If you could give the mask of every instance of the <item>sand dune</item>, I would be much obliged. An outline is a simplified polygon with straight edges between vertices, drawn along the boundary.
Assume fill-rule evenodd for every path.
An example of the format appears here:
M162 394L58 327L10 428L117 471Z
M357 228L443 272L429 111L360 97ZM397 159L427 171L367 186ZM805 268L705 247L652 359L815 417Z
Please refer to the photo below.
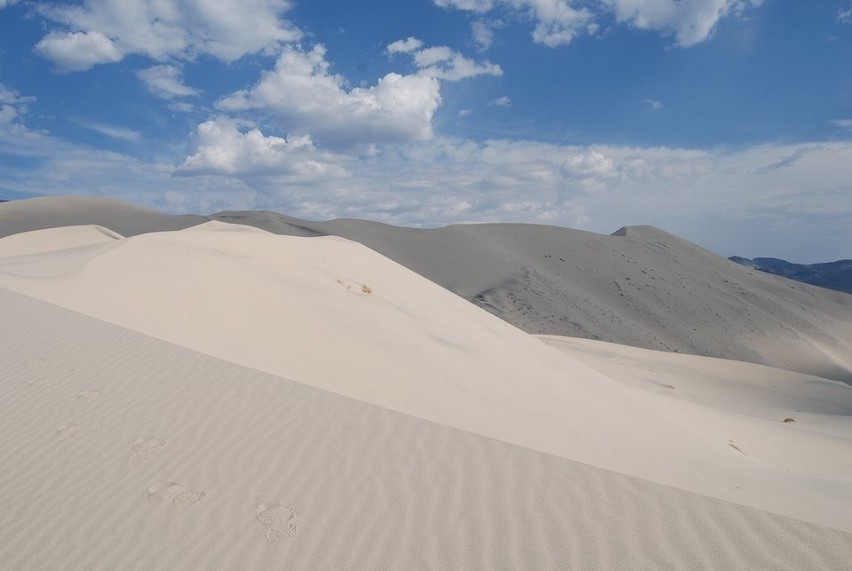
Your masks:
M142 233L183 229L207 221L206 217L191 215L170 215L117 200L104 197L57 196L10 201L0 204L0 238L23 232L42 229L71 226L99 225L109 229L123 236L133 236Z
M646 348L740 360L779 367L852 383L852 296L769 275L736 264L662 230L645 226L623 228L610 236L550 226L511 224L458 225L432 230L402 228L361 220L341 220L313 223L271 213L235 212L212 215L216 219L256 226L275 233L301 235L332 234L358 241L458 294L528 332L589 338Z
M64 250L97 244L109 243L115 240L123 239L124 237L108 229L95 225L89 225L31 231L15 234L0 241L0 257L19 256Z
M763 370L750 384L754 406L724 406L726 386L718 385L690 398L677 398L626 382L601 367L552 348L364 246L338 237L304 238L277 235L215 221L183 231L154 233L75 248L73 257L61 251L0 258L0 286L227 361L465 431L648 480L852 532L852 389L843 384L780 371L776 372L790 396L758 403L774 373ZM731 363L723 376L754 375L753 367L739 369ZM671 384L663 374L659 384Z
M255 226L275 233L300 236L338 235L364 244L528 332L596 339L639 347L753 362L852 383L852 296L807 285L744 268L677 237L652 227L627 227L611 236L549 226L506 224L459 225L433 230L402 228L361 220L310 222L270 212L224 212L211 218ZM0 236L46 227L97 224L125 236L164 230L177 230L205 222L210 218L199 216L173 216L101 198L57 197L0 203Z
M0 449L6 469L0 471L0 566L11 569L263 569L394 568L479 569L702 568L843 569L852 557L850 534L654 484L425 421L207 356L0 288Z

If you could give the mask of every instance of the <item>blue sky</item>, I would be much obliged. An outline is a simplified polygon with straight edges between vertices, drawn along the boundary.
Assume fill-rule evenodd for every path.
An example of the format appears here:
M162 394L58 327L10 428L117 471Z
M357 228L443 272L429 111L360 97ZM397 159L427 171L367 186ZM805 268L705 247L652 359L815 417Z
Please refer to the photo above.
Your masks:
M608 233L625 224L655 224L724 255L775 256L805 262L852 257L852 0L420 0L363 2L263 0L108 0L56 1L0 0L0 197L79 194L110 196L169 211L206 213L224 209L271 209L306 218L359 217L419 226L498 221L548 223Z

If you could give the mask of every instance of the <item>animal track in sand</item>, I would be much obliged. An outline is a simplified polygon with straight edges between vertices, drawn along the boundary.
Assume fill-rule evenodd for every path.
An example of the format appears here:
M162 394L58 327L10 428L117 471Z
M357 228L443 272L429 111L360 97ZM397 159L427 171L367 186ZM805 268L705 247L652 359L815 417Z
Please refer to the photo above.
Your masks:
M86 437L98 431L94 428L86 428L76 424L72 424L70 425L64 425L56 430L55 435L66 438L81 439Z
M299 512L287 506L278 504L273 504L257 503L257 519L267 527L265 536L269 543L278 543L296 534L295 516Z
M154 456L166 445L166 441L156 438L150 437L145 439L139 438L137 439L132 448L133 453L131 460L133 463L140 464L148 461Z
M207 495L205 492L198 490L188 490L182 485L175 482L166 481L154 485L147 488L148 497L149 501L170 503L178 505L181 504L191 504L197 502Z

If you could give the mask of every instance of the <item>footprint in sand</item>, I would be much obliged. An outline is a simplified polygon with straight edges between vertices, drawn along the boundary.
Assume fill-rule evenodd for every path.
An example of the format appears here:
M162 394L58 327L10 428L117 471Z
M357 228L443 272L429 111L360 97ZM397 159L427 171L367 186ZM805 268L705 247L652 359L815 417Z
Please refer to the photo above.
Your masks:
M296 533L295 517L298 512L290 507L278 504L271 504L257 503L257 519L267 527L266 532L266 539L273 544L278 543L290 537Z
M68 425L64 425L56 430L55 435L66 438L81 439L86 437L96 432L98 429L90 428L86 428L76 424L72 424Z
M138 438L132 448L131 462L138 464L145 463L153 457L166 445L166 441L151 437L144 439Z
M148 497L149 501L158 502L163 502L175 504L192 504L202 499L207 493L197 490L188 490L183 486L175 482L161 482L147 488Z

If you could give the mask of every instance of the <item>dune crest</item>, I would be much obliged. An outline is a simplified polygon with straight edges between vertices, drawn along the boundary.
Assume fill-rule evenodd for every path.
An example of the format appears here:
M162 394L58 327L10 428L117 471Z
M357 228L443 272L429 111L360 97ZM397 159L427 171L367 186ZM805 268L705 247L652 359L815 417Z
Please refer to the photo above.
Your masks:
M362 245L338 237L304 238L277 235L242 227L213 223L183 231L145 234L115 242L108 248L89 248L72 271L41 278L39 268L69 261L59 253L22 262L20 258L0 259L0 286L228 361L438 423L573 460L840 529L852 530L852 509L839 509L839 498L852 498L852 444L850 424L852 388L831 385L837 410L814 407L793 427L780 417L791 413L789 403L776 403L777 423L763 417L687 399L678 401L614 379L578 359L558 351ZM822 420L832 425L831 431L808 430ZM783 441L784 455L774 451Z

